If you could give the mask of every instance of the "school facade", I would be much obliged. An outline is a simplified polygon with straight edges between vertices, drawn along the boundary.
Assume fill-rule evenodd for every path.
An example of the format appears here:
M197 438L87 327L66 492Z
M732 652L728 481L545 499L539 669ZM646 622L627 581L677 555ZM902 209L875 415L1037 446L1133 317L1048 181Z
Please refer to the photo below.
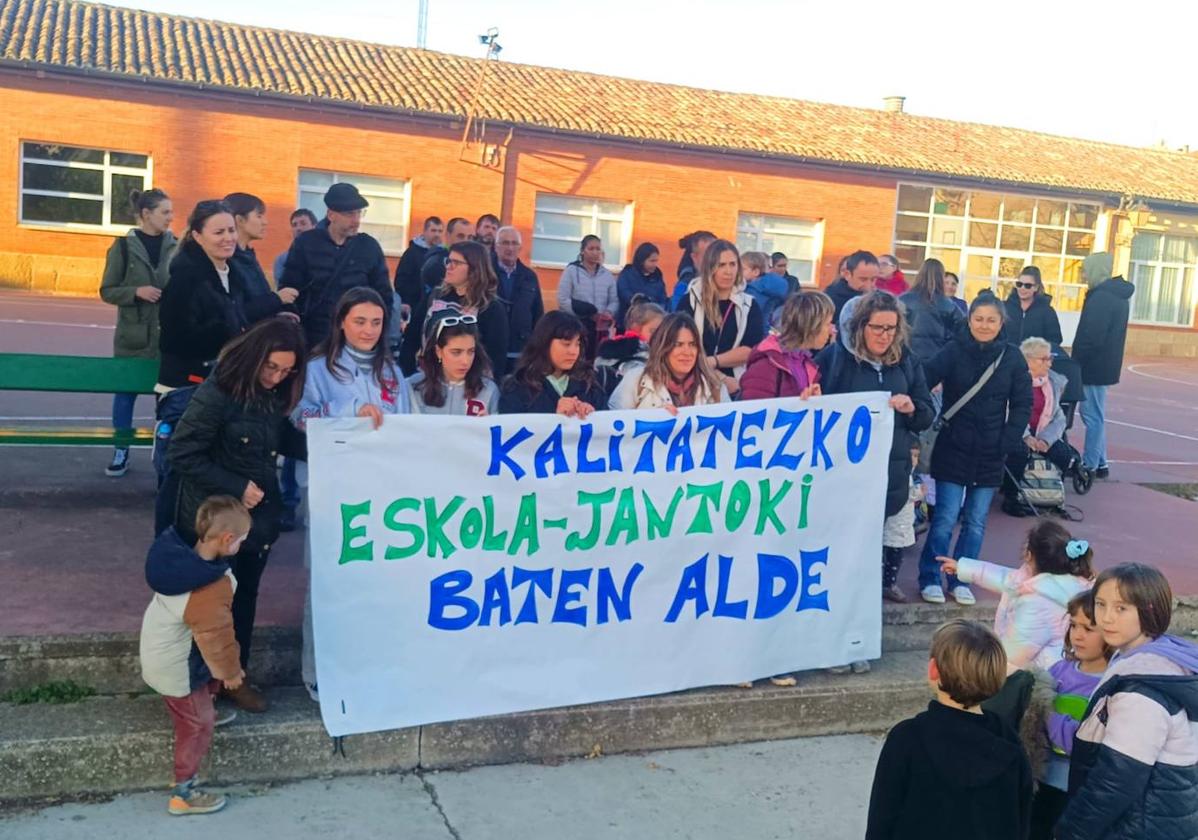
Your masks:
M425 217L494 213L523 232L525 261L537 270L548 302L583 233L602 237L609 266L618 271L641 241L657 243L670 286L678 260L677 238L694 229L709 229L749 249L787 252L793 273L814 287L832 282L840 257L858 248L894 253L910 277L926 257L937 257L962 277L967 298L986 285L1005 293L1022 265L1038 264L1066 325L1081 307L1080 263L1087 253L1109 249L1119 272L1136 285L1130 352L1198 356L1198 155L1184 151L1141 149L908 114L704 90L193 19L64 0L0 0L0 286L85 295L96 294L107 244L133 221L125 202L130 189L157 186L169 192L180 217L197 201L237 190L259 194L268 205L272 229L257 249L265 267L288 245L287 215L299 205L323 214L322 193L334 180L351 180L372 201L363 227L381 240L393 265Z

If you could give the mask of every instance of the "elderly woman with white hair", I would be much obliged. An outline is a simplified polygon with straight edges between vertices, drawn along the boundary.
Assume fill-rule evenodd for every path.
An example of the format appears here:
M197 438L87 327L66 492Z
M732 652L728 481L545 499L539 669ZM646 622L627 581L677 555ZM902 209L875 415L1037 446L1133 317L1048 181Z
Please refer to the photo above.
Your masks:
M1099 478L1105 478L1109 475L1105 426L1105 405L1108 388L1120 381L1130 308L1130 301L1136 287L1119 276L1112 277L1112 257L1108 252L1090 254L1083 262L1083 278L1089 287L1072 347L1073 359L1080 364L1085 396L1079 410L1086 428L1083 464Z
M1067 384L1066 377L1052 370L1052 347L1048 341L1039 337L1030 337L1019 344L1031 377L1032 393L1032 411L1023 438L1023 450L1007 455L1006 464L1009 475L1004 482L1003 491L1005 495L1002 510L1012 516L1024 516L1033 512L1019 502L1015 482L1021 481L1029 461L1035 454L1046 458L1063 472L1069 472L1074 466L1075 450L1063 439L1068 422L1060 403Z

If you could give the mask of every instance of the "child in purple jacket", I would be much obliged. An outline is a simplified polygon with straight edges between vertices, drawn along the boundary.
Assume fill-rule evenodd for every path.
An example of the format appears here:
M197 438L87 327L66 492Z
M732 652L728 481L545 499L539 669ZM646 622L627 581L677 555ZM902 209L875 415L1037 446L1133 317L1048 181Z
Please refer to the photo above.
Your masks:
M1086 590L1068 602L1069 628L1064 649L1064 658L1049 669L1056 693L1052 710L1047 719L1049 750L1032 807L1030 840L1052 840L1054 826L1067 804L1069 764L1074 738L1091 696L1101 679L1114 650L1105 642L1095 620L1093 590Z

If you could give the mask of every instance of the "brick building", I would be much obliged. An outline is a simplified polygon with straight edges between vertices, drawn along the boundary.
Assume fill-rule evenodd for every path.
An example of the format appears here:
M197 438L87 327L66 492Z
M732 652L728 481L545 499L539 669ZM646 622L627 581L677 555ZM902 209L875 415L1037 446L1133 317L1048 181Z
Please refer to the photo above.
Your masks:
M804 283L826 285L843 255L859 247L895 253L909 273L931 255L962 275L968 297L985 285L1004 289L1023 264L1039 265L1066 325L1081 303L1080 260L1091 251L1112 250L1117 269L1136 285L1131 342L1135 351L1198 355L1198 154L1134 148L907 114L703 90L144 12L67 0L0 0L0 285L93 295L109 240L132 221L124 202L130 188L153 185L169 191L181 216L198 200L240 190L256 193L268 203L273 228L258 249L265 266L287 245L286 214L298 204L323 212L319 196L334 179L353 180L372 202L365 226L396 259L426 216L497 214L524 232L526 260L538 270L548 300L584 232L601 235L612 268L625 264L639 241L658 243L671 287L679 235L703 227L757 250L784 250Z

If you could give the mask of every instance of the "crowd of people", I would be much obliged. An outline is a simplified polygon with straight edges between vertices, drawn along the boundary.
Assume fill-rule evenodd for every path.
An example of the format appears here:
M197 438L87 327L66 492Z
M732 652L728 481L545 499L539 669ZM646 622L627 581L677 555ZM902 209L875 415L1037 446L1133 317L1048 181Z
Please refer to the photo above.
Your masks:
M556 309L545 311L539 277L522 259L522 234L496 217L427 219L391 275L380 243L360 228L368 203L352 184L338 183L326 192L324 220L301 208L290 215L292 245L274 261L270 284L253 246L265 236L267 207L247 192L197 203L176 241L170 197L158 189L132 196L139 225L110 247L100 295L119 309L114 352L160 358L154 462L160 479L150 566L165 563L170 574L148 576L167 612L193 626L213 605L189 612L196 593L216 584L229 616L221 654L193 663L187 708L169 703L185 753L216 718L195 721L214 680L238 709L262 712L268 700L244 675L248 669L259 581L279 532L294 528L304 479L305 425L311 418L359 416L379 426L388 414L429 413L475 416L533 412L585 418L595 411L681 408L745 400L887 390L896 421L887 460L883 542L879 549L885 599L908 600L897 582L904 551L916 544L917 510L926 513L928 535L919 561L919 595L929 603L975 603L971 584L989 586L993 575L978 567L991 500L1005 482L1012 498L1029 457L1043 455L1067 470L1080 461L1101 476L1107 468L1103 413L1106 389L1118 381L1131 285L1112 274L1109 254L1092 254L1083 267L1090 288L1073 348L1085 392L1085 456L1068 446L1062 414L1064 385L1052 362L1064 355L1060 325L1034 265L1025 268L1006 302L985 290L968 303L955 296L959 279L929 258L910 284L893 256L858 250L841 260L835 281L824 291L801 288L782 253L745 252L707 230L681 238L682 259L673 290L666 286L657 245L643 242L618 276L608 270L602 239L588 234L558 283ZM193 799L194 763L177 756L178 812L200 813L208 800ZM199 553L204 574L184 574L170 558L183 547ZM130 427L135 396L114 396L113 426ZM304 678L315 699L318 689L306 618ZM129 468L128 450L117 449L107 473L119 477ZM226 557L230 587L211 572ZM163 692L179 699L177 676ZM868 662L854 662L845 670L868 671ZM236 646L238 669L226 653Z

